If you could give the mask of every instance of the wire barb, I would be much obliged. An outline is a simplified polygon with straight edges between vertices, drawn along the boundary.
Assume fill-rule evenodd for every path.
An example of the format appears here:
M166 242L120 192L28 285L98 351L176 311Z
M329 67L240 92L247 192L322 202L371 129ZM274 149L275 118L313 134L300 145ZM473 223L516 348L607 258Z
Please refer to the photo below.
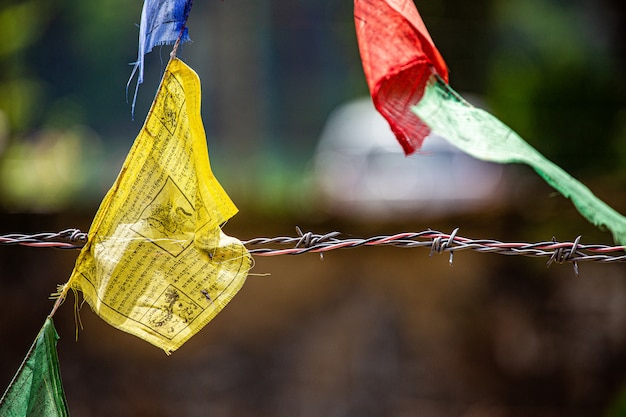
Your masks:
M577 260L572 259L577 255L581 255L577 251L581 236L579 235L575 240L572 245L572 247L568 250L564 247L558 247L553 253L550 258L547 262L547 267L550 267L552 263L562 264L567 261L571 261L573 264L574 270L576 277L580 277ZM555 244L558 242L554 236L551 241Z
M482 253L495 253L507 255L548 258L547 266L557 263L572 262L576 276L579 276L578 262L621 263L626 262L626 246L612 246L596 244L582 244L580 235L572 242L559 242L554 238L549 241L532 243L508 242L486 239L474 239L458 236L458 227L450 234L429 229L421 232L409 232L365 238L340 238L341 233L336 231L324 234L305 233L296 226L297 237L258 237L242 242L253 256L299 255L312 252L322 254L332 250L354 248L368 246L391 246L401 248L430 248L430 254L449 252L449 264L453 264L453 253L464 250L470 250ZM66 249L79 249L87 243L87 234L77 229L67 229L57 233L19 234L11 234L0 236L0 245L17 245Z

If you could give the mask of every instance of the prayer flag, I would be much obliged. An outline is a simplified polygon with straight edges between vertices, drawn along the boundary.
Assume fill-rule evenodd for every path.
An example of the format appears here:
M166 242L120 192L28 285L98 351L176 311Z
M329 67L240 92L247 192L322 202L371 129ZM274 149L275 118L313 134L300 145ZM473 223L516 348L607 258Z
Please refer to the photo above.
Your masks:
M437 133L465 152L479 159L499 163L524 163L530 166L549 184L567 198L571 199L578 211L593 224L599 227L605 227L611 231L616 242L626 246L626 218L599 199L585 186L556 165L544 157L510 128L488 112L472 106L442 80L432 79L426 88L423 98L414 107L414 112Z
M133 99L132 107L133 115L135 106L138 87L143 83L144 67L144 55L152 51L155 46L174 44L179 38L181 43L186 42L190 40L186 23L192 6L193 0L145 0L143 6L141 17L138 52L137 62L133 63L134 67L127 85L127 89L136 73L138 78Z
M69 416L68 409L60 374L56 345L59 338L54 326L52 319L48 317L23 362L0 401L0 417L60 417Z
M430 130L409 108L420 100L425 86L432 73L436 73L447 81L448 75L446 64L434 44L412 0L355 0L355 24L363 68L375 107L387 119L391 128L407 155L419 149Z
M236 213L237 209L211 172L205 134L200 115L200 81L196 73L179 59L174 58L169 61L158 91L143 127L134 143L115 183L102 202L89 231L88 241L79 256L73 273L64 290L71 288L80 289L93 310L110 324L162 348L168 353L178 348L214 317L232 298L242 286L251 266L251 257L241 242L222 233L220 225Z
M364 70L375 105L390 122L391 127L407 154L419 149L424 138L431 129L465 152L479 159L500 163L524 163L529 165L553 187L566 197L570 199L583 216L596 226L608 228L617 242L626 246L626 218L599 199L585 186L545 158L508 127L489 113L473 107L449 86L445 64L435 47L418 13L412 0L355 0L355 21Z

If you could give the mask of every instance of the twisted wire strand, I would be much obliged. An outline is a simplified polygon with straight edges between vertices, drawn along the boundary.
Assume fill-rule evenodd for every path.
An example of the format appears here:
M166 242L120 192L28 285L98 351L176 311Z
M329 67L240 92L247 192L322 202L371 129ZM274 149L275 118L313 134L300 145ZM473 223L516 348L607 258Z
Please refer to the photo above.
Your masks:
M317 234L310 232L304 233L297 227L297 236L260 237L242 241L252 255L261 256L298 255L308 253L323 253L339 249L346 249L370 246L389 246L401 248L430 248L430 254L439 253L449 253L451 263L453 253L464 250L513 256L541 257L548 258L548 264L557 263L572 262L577 271L577 262L621 263L626 261L626 246L613 246L598 244L580 244L580 236L573 242L559 242L555 240L532 243L516 242L503 242L491 239L473 239L457 236L458 228L450 234L428 229L420 232L407 232L390 235L383 235L366 238L342 237L340 232L332 232L324 234ZM81 249L87 241L87 234L77 229L67 229L60 232L29 234L11 234L0 236L0 245L16 245L65 249Z
M36 247L43 247L63 249L77 249L82 248L87 241L87 233L83 232L78 229L68 229L58 232L45 232L34 234L9 234L0 236L0 245L16 245Z
M470 239L456 235L457 229L450 234L429 230L418 232L409 232L383 236L376 236L368 238L356 238L338 239L336 234L319 235L308 232L310 245L303 247L294 247L281 249L269 248L255 248L255 246L271 245L292 245L302 241L304 237L289 237L257 238L242 242L252 254L259 256L296 255L310 252L317 253L323 253L331 250L367 246L389 246L405 248L430 247L431 254L446 252L451 253L463 250L471 250L483 253L496 253L506 255L515 255L533 257L547 257L549 264L568 262L591 261L605 263L626 262L626 246L612 246L596 244L580 244L580 236L573 242L558 242L554 240L533 243L511 242L505 242L489 239Z

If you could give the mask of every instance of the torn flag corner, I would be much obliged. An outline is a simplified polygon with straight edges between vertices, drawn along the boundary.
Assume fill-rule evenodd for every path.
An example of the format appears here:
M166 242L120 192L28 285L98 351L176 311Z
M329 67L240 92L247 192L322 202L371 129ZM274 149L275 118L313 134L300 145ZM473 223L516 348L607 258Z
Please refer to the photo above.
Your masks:
M174 44L179 38L181 43L186 42L190 40L186 25L190 12L193 0L144 0L141 17L139 37L137 62L132 63L133 69L127 84L127 91L136 73L137 75L137 83L135 89L132 105L132 112L134 112L139 85L143 83L144 67L144 56L151 51L156 46Z
M419 149L430 130L411 110L411 106L417 104L431 75L435 73L448 82L448 72L446 64L433 42L419 13L412 0L355 0L354 5L355 26L363 68L372 99L377 110L387 119L393 132L407 155Z

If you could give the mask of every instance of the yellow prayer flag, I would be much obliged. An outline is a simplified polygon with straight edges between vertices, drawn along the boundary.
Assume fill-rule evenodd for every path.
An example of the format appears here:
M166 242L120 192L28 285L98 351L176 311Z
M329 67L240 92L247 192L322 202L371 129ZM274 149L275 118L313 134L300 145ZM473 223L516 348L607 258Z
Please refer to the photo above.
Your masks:
M169 61L158 91L143 127L134 143L115 183L102 202L89 231L89 239L79 256L74 270L66 287L80 290L94 311L114 327L135 335L163 349L168 353L178 348L213 318L232 298L242 286L252 263L249 253L240 241L224 234L219 226L236 213L236 208L211 172L205 134L200 115L200 81L196 73L178 58Z

